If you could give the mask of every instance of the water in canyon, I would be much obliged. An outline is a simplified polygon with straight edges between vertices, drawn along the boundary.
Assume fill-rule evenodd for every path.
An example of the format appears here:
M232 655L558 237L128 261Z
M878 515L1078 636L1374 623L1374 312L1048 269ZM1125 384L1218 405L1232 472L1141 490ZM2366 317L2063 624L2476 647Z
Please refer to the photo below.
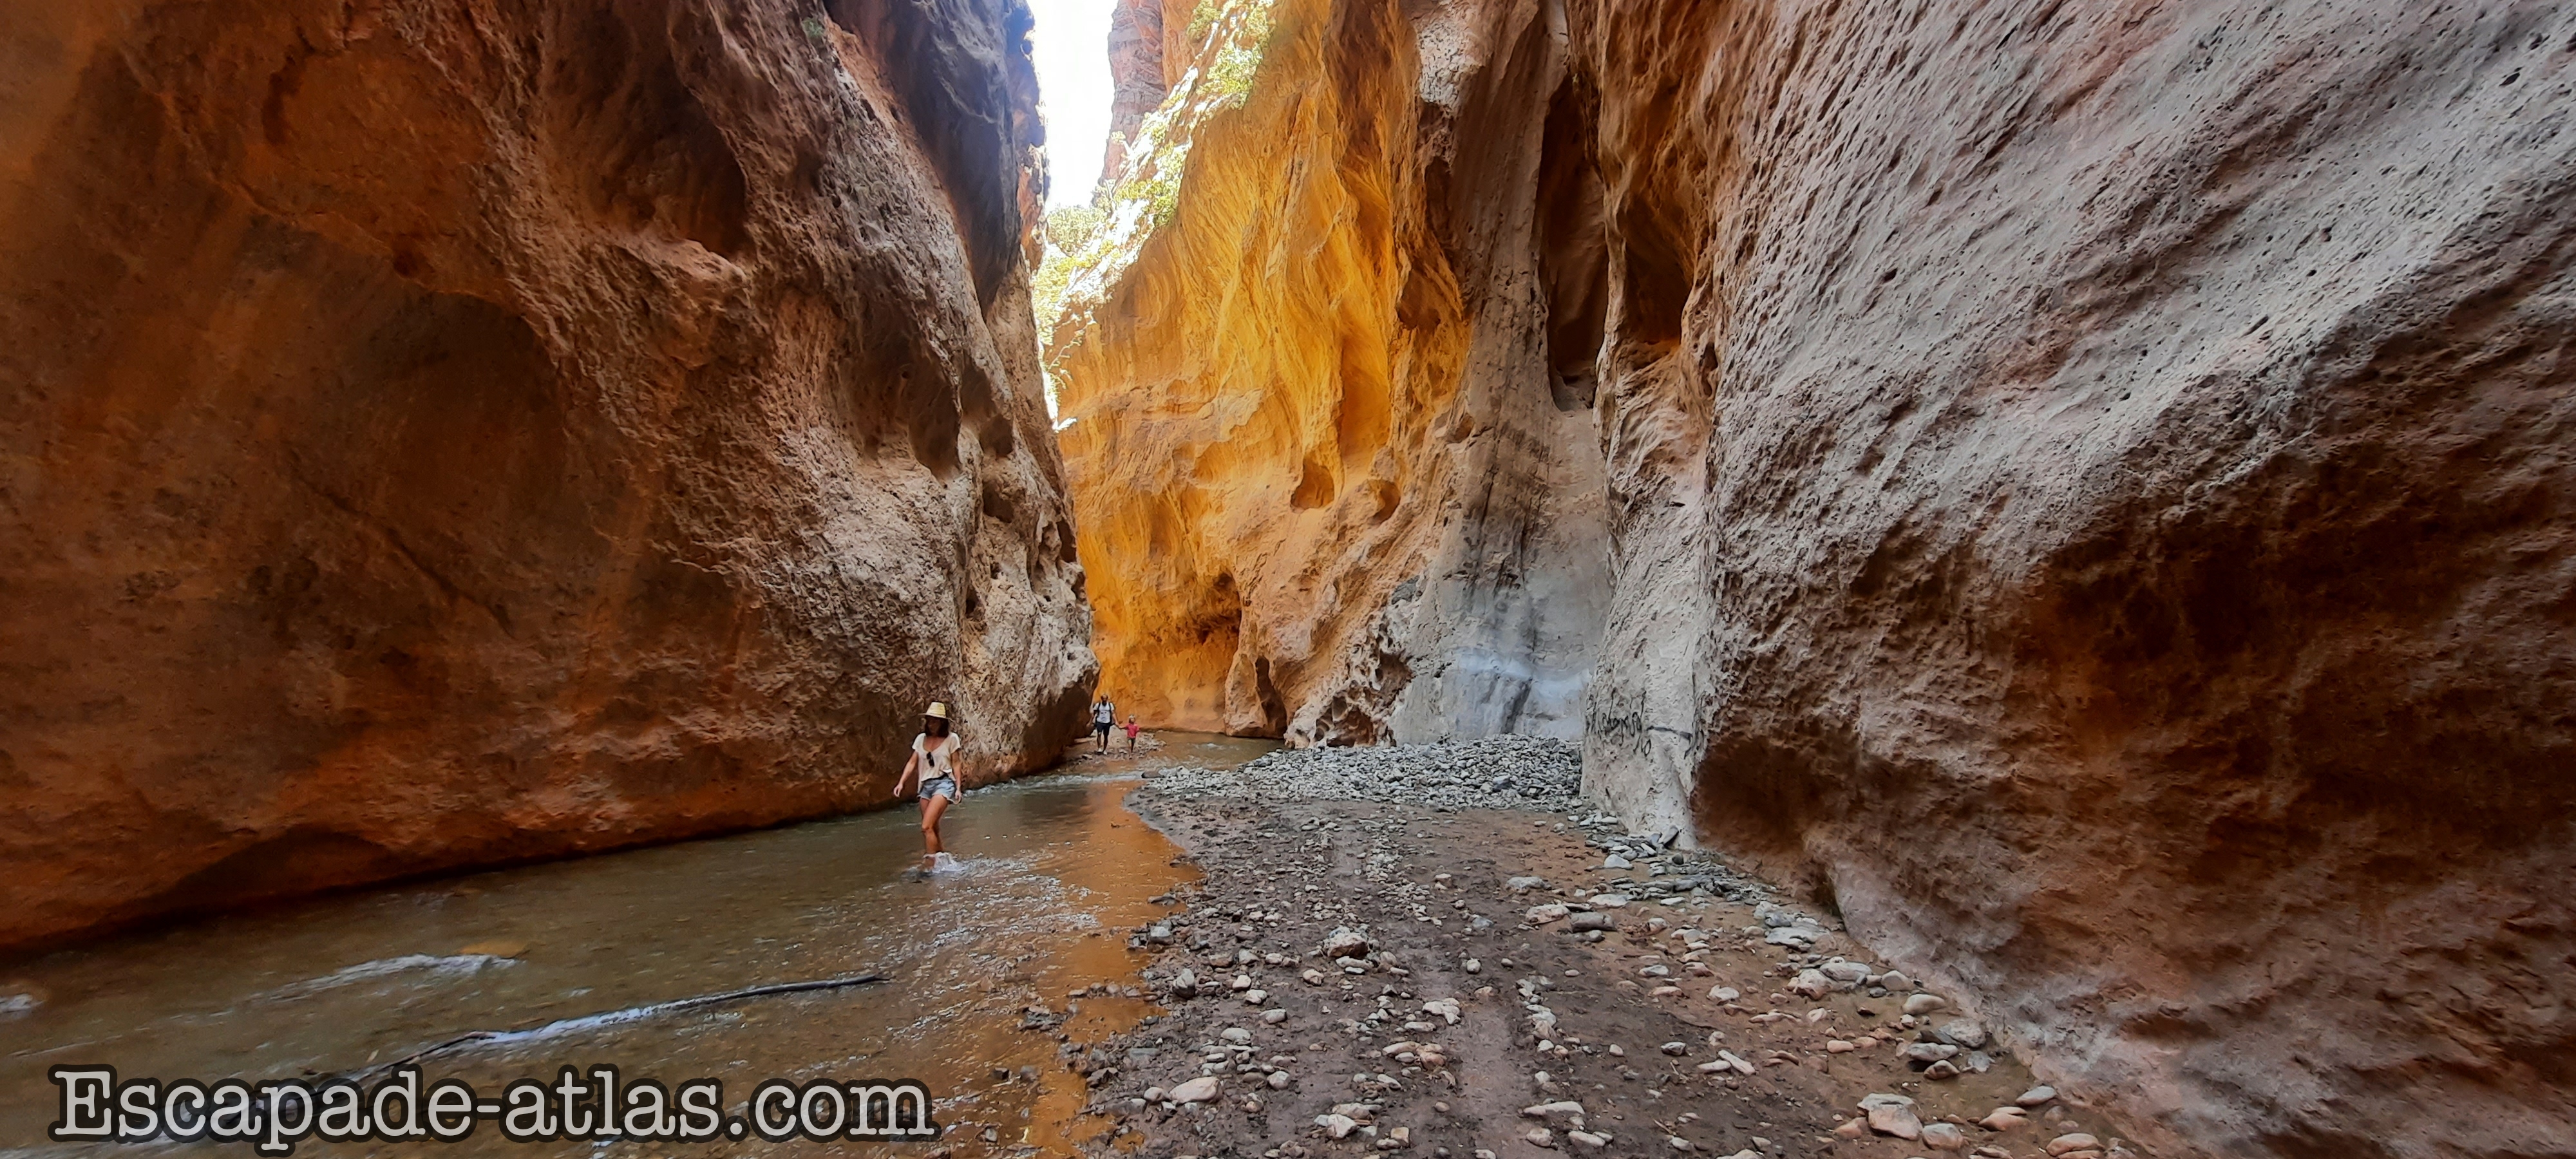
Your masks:
M262 1080L344 1074L473 1032L517 1030L754 986L874 973L884 983L766 997L625 1020L611 1019L441 1054L423 1062L424 1080L465 1079L486 1099L518 1076L551 1081L561 1066L617 1065L627 1080L721 1078L729 1111L763 1078L923 1081L957 1154L1064 1153L1082 1128L1083 1080L1062 1066L1055 1032L1021 1028L1032 1005L1069 1016L1059 1028L1075 1042L1093 1041L1152 1012L1145 998L1066 996L1094 984L1134 986L1127 930L1167 911L1151 899L1197 877L1178 849L1122 806L1141 773L1161 765L1233 766L1273 747L1268 742L1168 733L1161 751L1081 761L1063 771L977 791L947 815L954 870L918 879L916 814L909 807L783 828L354 893L148 931L0 966L0 996L28 994L33 1007L0 1017L0 1148L31 1156L76 1148L44 1141L59 1108L50 1066L110 1064L124 1077ZM576 1140L531 1146L508 1143L488 1120L462 1146L466 1151L520 1154L666 1154L672 1145ZM725 1151L768 1148L754 1137Z

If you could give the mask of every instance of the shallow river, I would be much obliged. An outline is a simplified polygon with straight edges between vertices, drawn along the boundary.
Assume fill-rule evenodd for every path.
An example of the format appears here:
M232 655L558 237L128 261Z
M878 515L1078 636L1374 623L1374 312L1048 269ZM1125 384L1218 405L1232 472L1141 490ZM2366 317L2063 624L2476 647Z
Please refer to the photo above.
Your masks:
M487 1101L518 1076L553 1083L560 1068L616 1064L626 1081L722 1078L727 1111L738 1110L761 1078L923 1081L956 1154L1061 1153L1105 1124L1082 1119L1082 1082L1058 1062L1055 1033L1020 1029L1028 1006L1066 1012L1069 992L1097 983L1135 984L1125 931L1166 910L1149 899L1195 877L1174 846L1122 807L1140 767L1182 763L1229 767L1267 750L1269 743L1166 732L1166 749L969 793L945 826L956 869L908 881L919 851L916 814L906 809L338 896L121 938L0 966L0 996L34 994L34 1009L0 1015L0 1151L39 1154L81 1149L45 1138L60 1109L49 1066L105 1063L125 1077L265 1080L351 1073L472 1032L568 1027L450 1050L421 1062L425 1080L464 1079ZM301 1145L296 1154L382 1151L601 1156L885 1151L878 1142L683 1145L591 1140L516 1145L487 1120L460 1144ZM756 986L875 973L888 982L632 1016L648 1005ZM1062 1030L1087 1043L1150 1012L1142 999L1080 998Z

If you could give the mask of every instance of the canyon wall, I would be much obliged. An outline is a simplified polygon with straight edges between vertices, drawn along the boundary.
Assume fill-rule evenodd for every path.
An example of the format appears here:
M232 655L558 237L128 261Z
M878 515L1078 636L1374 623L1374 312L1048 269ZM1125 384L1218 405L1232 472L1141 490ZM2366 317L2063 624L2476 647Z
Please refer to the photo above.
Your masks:
M925 700L956 700L977 780L1046 763L1075 730L1095 669L1027 306L1027 223L1041 191L1026 9L1008 0L522 4L306 1L257 5L32 3L0 23L0 610L0 944L446 867L550 856L883 804Z
M1267 56L1238 104L1158 112L1193 135L1183 177L1157 179L1131 157L1127 197L1166 195L1080 284L1048 351L1076 422L1064 441L1111 687L1148 711L1319 743L1559 724L1495 718L1463 682L1508 637L1532 674L1574 657L1589 791L1633 822L1748 857L1835 908L1876 954L1949 985L2075 1096L2122 1108L2154 1151L2299 1156L2576 1155L2576 819L2576 402L2568 344L2576 303L2576 13L2534 2L2396 11L2360 1L2107 3L1278 0Z
M1544 110L1564 71L1564 53L1522 19L1507 68L1478 75L1456 47L1427 61L1412 51L1417 32L1397 3L1245 2L1202 9L1219 14L1165 52L1169 97L1141 126L1111 191L1112 219L1093 240L1048 353L1068 426L1061 430L1108 694L1155 724L1312 740L1416 740L1507 731L1575 737L1606 595L1600 455L1585 406L1545 368L1546 272L1531 243ZM1455 36L1486 36L1484 14L1466 15ZM1435 101L1422 96L1427 72L1452 78Z

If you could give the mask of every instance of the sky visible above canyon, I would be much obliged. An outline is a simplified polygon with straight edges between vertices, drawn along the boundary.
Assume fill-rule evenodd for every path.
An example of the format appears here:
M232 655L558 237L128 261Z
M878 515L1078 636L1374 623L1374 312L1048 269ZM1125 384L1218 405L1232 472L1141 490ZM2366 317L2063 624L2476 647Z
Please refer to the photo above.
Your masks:
M1032 40L1041 96L1041 112L1047 128L1050 181L1048 208L1087 201L1096 183L1105 149L1112 94L1112 82L1107 61L1107 39L1114 0L1031 0L1036 23Z

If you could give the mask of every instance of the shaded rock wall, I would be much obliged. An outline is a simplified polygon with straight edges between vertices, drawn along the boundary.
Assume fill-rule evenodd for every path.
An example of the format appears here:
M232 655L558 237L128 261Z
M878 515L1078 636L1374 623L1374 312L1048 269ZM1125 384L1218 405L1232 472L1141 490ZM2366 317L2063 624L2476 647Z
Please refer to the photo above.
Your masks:
M1602 93L1598 137L1613 276L1602 410L1614 488L1669 503L1618 501L1619 594L1591 707L1586 773L1637 816L1694 818L1703 837L1807 875L1875 946L1962 987L2077 1089L2122 1099L2159 1129L2234 1153L2516 1155L2576 1153L2576 913L2553 883L2576 871L2576 666L2569 370L2576 18L2539 5L2445 10L2400 22L2372 4L1752 6L1719 19L1646 20L1636 5L1576 4L1573 40ZM1697 639L1675 649L1671 606L1691 607Z
M1300 57L1273 49L1241 110L1202 116L1173 209L1050 347L1081 421L1065 442L1113 687L1153 713L1340 741L1498 726L1473 696L1422 695L1505 629L1508 590L1597 661L1580 696L1588 789L1634 821L1748 855L1830 901L1879 953L1956 988L2065 1087L2134 1114L2140 1138L2171 1153L2524 1156L2576 1154L2576 913L2557 884L2576 872L2576 556L2569 377L2576 16L2536 3L2410 12L2362 3L1689 4L1662 0L1282 4L1279 28L1367 28ZM1389 436L1359 472L1313 416L1349 413L1375 352L1426 352L1390 376ZM1332 92L1413 90L1413 105L1297 121L1264 104L1316 76L1373 78ZM1289 230L1246 230L1332 181L1387 194ZM1350 508L1351 479L1400 482L1384 518ZM1212 320L1265 285L1287 286L1234 322ZM1241 675L1266 659L1274 710ZM1223 621L1196 650L1171 625Z
M993 0L860 0L835 7L634 0L604 5L18 5L0 18L0 333L0 747L0 943L450 866L554 855L852 809L884 801L922 700L955 698L984 778L1045 762L1077 723L1093 670L1059 473L1040 394L1023 265L1034 129L1022 10Z

